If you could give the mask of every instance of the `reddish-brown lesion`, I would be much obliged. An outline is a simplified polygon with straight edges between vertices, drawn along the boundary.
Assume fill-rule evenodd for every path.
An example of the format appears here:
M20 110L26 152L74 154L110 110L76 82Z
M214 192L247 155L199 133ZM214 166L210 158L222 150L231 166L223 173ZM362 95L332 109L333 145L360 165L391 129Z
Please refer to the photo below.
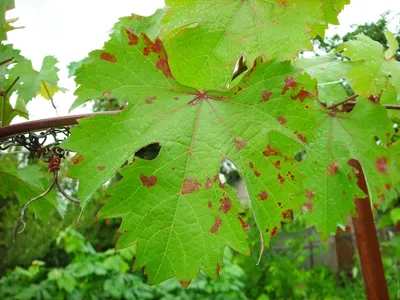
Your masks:
M185 178L183 182L181 194L188 194L192 193L201 188L201 184L195 179L191 178Z
M219 210L223 212L223 213L227 213L232 207L232 203L230 199L228 197L224 197L224 198L220 200L220 205Z
M112 54L107 52L103 52L102 54L101 52L100 59L111 62L112 63L116 63L117 60L116 59L115 55Z
M221 218L217 217L215 218L215 222L210 231L212 233L216 233L219 229L221 225L222 221Z
M143 186L148 187L153 187L157 182L157 177L153 175L150 176L142 175L140 177L141 183L142 181Z
M279 156L280 154L279 150L272 148L273 147L269 144L268 143L267 148L264 152L263 150L263 155L266 156Z

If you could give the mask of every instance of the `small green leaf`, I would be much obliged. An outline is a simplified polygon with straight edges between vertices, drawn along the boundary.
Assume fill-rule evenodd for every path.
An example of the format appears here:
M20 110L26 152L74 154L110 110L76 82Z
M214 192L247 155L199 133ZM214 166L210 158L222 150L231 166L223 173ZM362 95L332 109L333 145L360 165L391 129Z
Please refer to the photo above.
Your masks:
M358 35L355 40L346 43L339 47L339 51L343 49L343 54L347 57L351 59L351 65L347 77L350 82L352 89L361 96L368 97L372 96L377 97L384 88L385 90L390 80L397 91L400 91L400 62L391 59L389 60L385 59L385 56L383 46L377 42L364 35Z

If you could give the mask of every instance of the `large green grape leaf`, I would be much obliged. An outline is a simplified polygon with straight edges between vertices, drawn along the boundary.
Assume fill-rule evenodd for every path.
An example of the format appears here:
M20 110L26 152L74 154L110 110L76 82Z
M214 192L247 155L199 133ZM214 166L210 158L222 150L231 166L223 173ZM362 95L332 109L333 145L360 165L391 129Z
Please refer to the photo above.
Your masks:
M342 79L347 75L349 67L349 63L338 60L332 52L323 56L317 56L310 58L299 59L294 63L297 67L302 68L308 73L317 79L318 83L318 93L320 101L324 102L327 106L345 99L348 95L343 85Z
M13 9L15 5L14 2L14 0L2 0L0 4L0 41L5 40L6 40L7 36L6 35L6 28L7 22L5 18L5 15L7 11Z
M316 82L287 62L270 61L264 63L259 59L241 82L228 92L200 91L178 84L170 70L166 53L159 38L154 43L144 35L139 36L124 28L120 39L108 41L103 49L89 54L93 61L75 78L79 86L76 92L78 103L110 96L127 101L129 106L118 115L98 116L80 120L80 125L72 129L72 135L62 144L63 148L77 152L69 176L80 179L79 198L85 203L95 191L117 171L122 175L123 179L109 191L111 197L98 215L105 217L123 217L118 248L137 244L138 253L135 267L145 267L151 284L176 276L184 286L202 269L213 278L217 278L225 245L244 253L248 252L245 230L248 226L238 215L241 209L233 190L219 181L219 168L222 160L228 158L234 163L244 180L250 195L253 214L265 244L276 234L281 222L289 218L289 209L299 209L304 197L299 175L293 167L297 162L293 157L311 137L307 130L315 124L310 103L314 99ZM136 158L132 164L121 167L140 148L154 142L160 143L162 149L156 159L149 161Z
M250 68L257 57L262 56L267 59L277 58L284 59L293 59L299 51L313 49L309 39L322 29L316 25L325 26L329 20L334 19L332 14L339 11L341 1L319 0L273 0L269 1L257 0L244 1L240 0L228 1L193 1L167 0L166 4L169 8L162 22L161 37L169 54L171 69L180 83L200 89L209 89L226 90L232 76L235 65L241 56L245 56L247 64Z
M400 91L400 62L396 61L394 57L385 58L385 53L383 47L380 43L375 41L364 35L358 35L355 40L349 41L338 48L339 51L343 50L343 54L347 57L351 59L351 66L347 76L354 91L363 97L378 96L384 88L385 89L389 81L390 81L397 90ZM391 41L391 46L388 51L394 52L393 46L395 47Z
M42 172L39 166L27 166L22 169L16 169L11 163L0 163L0 194L4 199L11 195L15 195L21 205L25 204L31 199L39 195L48 187L44 185L44 182L49 182L44 177ZM56 192L51 192L42 199L36 201L31 204L30 207L37 217L41 219L47 220L51 211L58 207L58 204L56 198Z
M40 72L33 69L32 64L30 60L25 60L21 61L12 68L10 72L10 78L20 78L15 86L14 90L16 90L18 94L18 98L23 100L26 103L38 95L40 95L49 100L56 93L60 91L65 91L65 89L57 86L59 78L57 74L59 70L56 66L58 62L56 58L52 56L45 56L42 65Z
M325 239L330 233L336 233L336 223L346 223L346 216L354 212L354 196L362 198L363 194L355 184L357 180L354 176L355 169L348 164L353 159L358 160L362 166L365 176L371 202L378 204L387 198L396 197L392 180L398 176L398 171L393 158L386 146L394 132L391 122L387 116L385 108L379 104L371 102L363 98L359 98L354 109L349 113L323 111L317 112L318 125L315 129L315 138L309 145L307 156L300 169L304 176L304 185L309 206L313 208L306 219L309 226L315 225ZM377 136L381 142L376 141Z

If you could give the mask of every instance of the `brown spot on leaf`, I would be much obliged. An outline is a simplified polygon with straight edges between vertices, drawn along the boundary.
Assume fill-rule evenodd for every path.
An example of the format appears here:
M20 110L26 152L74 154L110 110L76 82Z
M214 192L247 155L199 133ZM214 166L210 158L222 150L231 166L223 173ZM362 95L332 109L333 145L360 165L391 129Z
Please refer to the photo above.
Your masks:
M144 56L148 56L151 51L152 50L148 47L145 47L143 50L143 54Z
M282 91L282 95L283 95L288 91L296 88L297 85L296 80L294 77L288 77L286 78L285 79L285 85Z
M154 186L157 182L157 177L153 175L150 176L150 177L143 175L140 176L141 183L142 181L143 186L150 187Z
M191 280L187 281L179 281L181 286L182 286L182 288L186 290L189 286L191 282Z
M74 165L79 163L84 160L84 158L81 154L80 156L72 158L72 162Z
M212 233L216 233L219 229L221 225L222 221L220 218L216 217L215 220L215 222L213 226L210 231Z
M111 91L107 91L103 93L102 94L103 97L108 97L111 93Z
M215 182L219 181L219 173L215 174L217 175L214 175L213 181Z
M156 96L153 96L148 98L144 101L148 104L152 104L156 98Z
M282 184L286 181L285 180L280 173L277 175L278 181L279 179L280 184Z
M262 101L265 102L269 101L272 94L272 92L268 90L267 90L263 92L262 97Z
M390 191L391 187L391 184L387 183L385 185L386 190L389 191Z
M224 197L224 198L220 200L220 204L221 204L219 208L219 211L220 209L223 213L227 213L230 210L232 206L232 202L231 201L228 197Z
M312 211L314 207L315 206L311 203L307 203L303 205L302 208L307 211Z
M289 208L289 210L287 210L283 212L282 213L282 217L285 219L287 219L291 217L292 212Z
M128 45L130 46L139 44L138 43L138 35L137 35L131 31L125 28L124 28L129 40Z
M277 205L280 207L282 207L282 203L281 202L277 202Z
M220 265L218 262L216 265L216 272L217 278L219 278L220 272Z
M179 101L179 97L174 97L175 102L176 101Z
M279 118L277 119L281 125L283 125L287 122L285 118L283 116L279 116L281 117L277 117Z
M112 63L116 63L116 57L113 55L107 52L104 52L100 55L100 59L108 61Z
M105 168L105 166L97 166L97 168L99 171L103 171Z
M269 229L267 227L265 231L266 231L267 234L269 231Z
M376 203L374 203L373 206L377 211L379 207L380 206Z
M237 150L239 151L244 147L246 146L247 142L248 141L244 140L240 141L235 138L234 141L235 145Z
M189 194L194 192L199 189L200 189L201 185L197 180L190 178L185 178L183 182L182 191L181 193L184 194Z
M389 172L389 168L387 164L388 163L388 159L385 157L380 157L376 159L376 168L378 171L379 172L384 174Z
M307 141L306 137L299 133L296 133L297 136L299 140L303 142L304 143L308 142Z
M168 63L168 61L166 57L159 57L159 58L156 64L157 69L161 70L166 77L169 78L173 77L169 66Z
M153 175L152 175L149 177L148 177L145 175L140 175L140 179L142 182L143 186L150 187L154 186L157 182L157 177Z
M278 230L278 229L275 225L275 228L274 226L271 233L271 237L275 236Z
M249 166L250 168L254 168L254 164L251 162L249 162Z
M313 97L314 96L313 93L309 92L304 90L304 88L302 88L297 95L290 97L294 100L298 100L297 99L301 101L299 102L302 102L307 98Z
M260 177L261 174L257 171L255 171L253 172L256 177Z
M208 176L205 183L205 188L208 189L212 187L212 182L210 178Z
M340 166L338 162L331 162L328 167L328 175L332 176L336 174L337 174L339 167Z
M287 175L293 180L291 181L295 181L295 177L292 172L291 174L291 171L288 171Z
M279 169L280 167L280 160L279 160L275 162L274 165L275 167Z
M220 188L223 189L225 188L225 185L224 184L220 182L219 185Z
M210 208L211 210L212 206L213 206L211 201L208 201L208 208Z
M264 156L278 156L280 154L278 150L272 148L270 144L269 145L268 143L267 148L263 153Z
M250 230L251 228L247 223L246 221L241 218L242 217L238 215L238 218L241 223L243 229L246 230Z
M261 191L258 196L260 196L258 197L262 200L267 200L268 196L268 193L265 191Z
M312 199L315 195L316 194L312 191L308 189L306 191L306 197L308 200L312 200Z

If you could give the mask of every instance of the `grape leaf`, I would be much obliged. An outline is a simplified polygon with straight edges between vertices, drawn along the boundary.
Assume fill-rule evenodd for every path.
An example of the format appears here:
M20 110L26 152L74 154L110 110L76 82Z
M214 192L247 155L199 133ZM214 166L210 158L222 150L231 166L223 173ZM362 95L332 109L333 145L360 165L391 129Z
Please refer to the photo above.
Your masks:
M125 28L136 34L145 33L147 37L154 41L159 34L161 30L161 19L165 14L166 11L164 7L163 9L158 9L153 15L146 17L134 14L130 16L120 18L118 22L114 24L114 25L111 31L110 38L117 40L121 40L120 39L121 28ZM69 77L78 75L82 71L85 66L91 62L91 59L88 57L80 61L75 62L71 62L68 66L69 72ZM78 103L72 106L71 110L80 104Z
M393 134L393 128L384 108L379 104L370 102L363 98L358 98L356 107L349 113L323 111L316 113L318 120L318 127L314 129L316 139L310 142L306 160L301 164L300 169L304 176L304 186L306 190L306 196L312 209L307 217L308 226L314 225L325 239L331 233L335 233L337 223L345 223L347 215L354 213L354 197L363 197L362 191L357 187L354 175L355 169L348 164L351 159L357 159L362 166L368 187L371 202L378 204L387 197L395 197L396 193L392 187L392 178L396 178L397 170L394 160L385 145L389 142L390 138ZM381 140L382 144L378 146L375 136ZM370 126L373 121L375 126Z
M9 197L11 195L15 195L21 205L25 204L32 198L37 196L43 192L45 188L43 182L47 181L44 177L39 166L27 166L22 170L16 169L11 163L2 163L0 166L0 195L5 198ZM42 199L34 202L29 206L38 218L47 220L52 210L58 206L55 192L51 192Z
M343 85L342 79L348 74L349 63L338 60L332 52L328 54L323 56L317 56L310 58L299 59L294 63L297 67L302 68L308 73L316 78L318 82L318 93L320 100L329 106L346 98L348 95Z
M313 49L309 39L315 36L318 24L324 27L327 23L324 18L332 19L332 13L337 10L332 9L328 12L325 8L334 8L337 1L319 0L304 1L300 0L285 0L263 1L259 0L245 1L187 1L169 0L165 2L169 8L162 22L163 29L161 35L167 51L172 71L180 83L200 89L209 89L226 90L232 76L236 62L241 56L245 56L248 67L251 67L255 59L261 55L268 59L276 58L285 59L293 59L299 51Z
M343 50L343 54L352 60L351 65L347 77L354 91L363 97L378 96L383 89L385 89L390 79L397 91L400 91L400 63L393 58L389 59L385 59L385 55L383 47L381 44L364 35L358 35L355 40L349 41L338 48L339 52Z
M381 104L396 105L400 105L400 96L397 91L395 87L389 82L386 88L383 90L379 99ZM398 110L388 110L387 113L390 118L400 120L400 111Z
M21 61L12 68L10 72L10 78L20 78L15 86L14 90L17 90L18 98L23 100L26 104L28 102L38 95L40 95L46 99L50 100L49 93L51 97L58 91L62 92L66 90L57 86L59 78L57 74L59 70L56 66L58 62L57 59L52 56L46 56L43 60L42 67L39 72L33 69L32 64L30 60L25 60ZM47 89L43 86L46 85Z
M385 52L385 58L386 60L390 60L393 59L396 53L399 49L399 45L393 33L389 31L385 31L385 36L388 42L388 48Z
M265 244L276 234L281 222L290 218L290 209L299 209L304 197L298 174L292 166L298 164L294 157L310 137L307 129L315 124L310 104L315 98L315 81L286 62L256 60L254 67L244 76L242 81L228 92L200 91L178 84L170 70L166 53L160 40L153 42L145 35L138 36L124 28L120 39L107 42L103 49L90 53L92 61L76 78L79 87L76 92L78 103L109 96L128 101L128 107L117 115L97 116L80 120L80 125L72 129L72 134L61 147L77 152L69 176L80 179L79 198L86 202L94 191L118 171L124 178L109 191L111 197L98 215L105 217L122 217L123 221L120 230L123 234L118 242L118 248L137 244L138 254L135 267L146 267L150 283L156 283L176 275L184 287L202 269L213 278L217 278L224 247L228 245L242 253L249 253L244 229L249 227L238 214L241 210L234 191L219 181L219 168L222 160L227 157L234 163L246 183L250 196L254 215ZM144 146L155 142L161 143L161 151L156 159L149 161L136 158L133 164L120 168L135 152Z
M0 41L5 40L6 40L6 31L7 33L6 27L5 29L7 23L5 17L6 12L9 10L13 9L15 5L14 2L14 0L2 0L0 4Z
M343 10L345 5L350 4L350 0L327 0L323 2L322 8L324 15L324 19L326 22L326 24L315 24L314 26L314 30L315 34L321 36L319 37L324 37L325 33L325 31L328 27L328 24L340 25L337 17L342 10Z

